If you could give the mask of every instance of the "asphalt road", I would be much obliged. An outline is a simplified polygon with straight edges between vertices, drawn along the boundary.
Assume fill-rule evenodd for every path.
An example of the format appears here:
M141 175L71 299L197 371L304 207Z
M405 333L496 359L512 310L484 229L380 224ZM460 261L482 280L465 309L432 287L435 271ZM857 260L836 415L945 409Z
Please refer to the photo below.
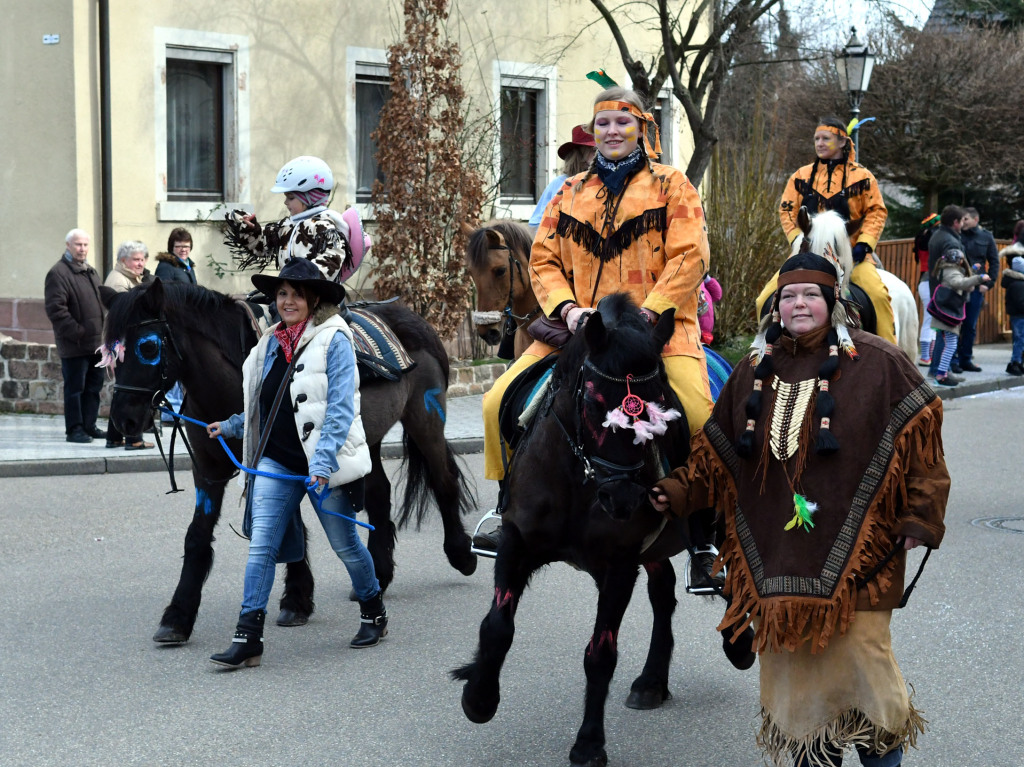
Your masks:
M473 657L478 626L492 597L492 563L484 559L468 579L449 568L441 552L439 523L399 534L397 577L387 597L392 632L379 648L357 652L346 647L357 626L357 606L347 601L348 577L318 534L312 548L318 609L308 627L287 629L268 626L263 666L231 673L218 672L206 658L227 646L238 612L246 545L222 524L195 634L183 648L158 647L149 641L178 576L183 535L191 512L191 493L166 496L167 478L154 474L0 479L0 584L0 765L361 765L565 765L579 723L583 691L582 657L595 611L595 590L585 575L559 564L537 574L518 611L516 640L503 672L502 703L493 722L470 724L459 708L460 685L448 680L447 671ZM931 727L906 765L1016 767L1024 764L1019 705L1024 666L1020 651L1024 548L1019 427L1024 416L1024 392L1012 391L947 402L944 437L953 483L946 543L934 554L909 607L893 619L896 654ZM680 594L671 685L675 697L657 712L636 712L622 706L631 680L642 670L650 619L642 576L620 635L620 659L607 710L608 753L612 767L730 767L762 763L753 741L759 711L756 670L738 672L722 657L714 627L722 609L712 602ZM462 459L475 478L481 477L481 456ZM484 509L493 502L493 491L479 478Z

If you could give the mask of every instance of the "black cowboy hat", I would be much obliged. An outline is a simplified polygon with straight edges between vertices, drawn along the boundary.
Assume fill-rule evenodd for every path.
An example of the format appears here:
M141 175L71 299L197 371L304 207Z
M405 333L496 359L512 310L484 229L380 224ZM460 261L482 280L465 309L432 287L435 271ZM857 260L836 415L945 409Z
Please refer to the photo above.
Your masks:
M275 294L280 283L286 281L295 286L300 285L313 290L323 300L337 304L342 302L346 295L345 289L342 285L323 279L318 267L311 261L305 258L292 257L285 262L277 276L262 274L251 275L252 284L267 296L272 298Z

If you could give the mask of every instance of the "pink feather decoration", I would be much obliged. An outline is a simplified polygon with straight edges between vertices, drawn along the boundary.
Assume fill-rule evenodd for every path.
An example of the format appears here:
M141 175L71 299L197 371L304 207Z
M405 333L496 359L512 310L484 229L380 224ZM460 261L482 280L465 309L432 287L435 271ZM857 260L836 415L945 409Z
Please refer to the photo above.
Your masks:
M601 424L605 428L611 427L614 430L618 428L629 429L631 426L629 418L619 407L607 412L606 420Z

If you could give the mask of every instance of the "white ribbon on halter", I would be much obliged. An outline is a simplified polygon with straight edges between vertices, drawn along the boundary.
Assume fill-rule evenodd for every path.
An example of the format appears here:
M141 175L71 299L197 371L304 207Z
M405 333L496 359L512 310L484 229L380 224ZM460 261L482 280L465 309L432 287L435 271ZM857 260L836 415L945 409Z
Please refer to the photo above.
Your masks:
M491 325L500 322L503 318L503 313L500 311L491 311L485 312L473 311L471 314L471 320L474 325Z

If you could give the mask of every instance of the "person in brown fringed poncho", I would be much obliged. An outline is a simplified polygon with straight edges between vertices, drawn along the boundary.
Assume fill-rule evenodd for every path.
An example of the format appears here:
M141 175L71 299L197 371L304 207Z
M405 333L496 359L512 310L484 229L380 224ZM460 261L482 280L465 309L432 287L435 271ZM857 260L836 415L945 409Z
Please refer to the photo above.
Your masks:
M900 766L905 745L914 745L926 722L912 704L892 651L889 623L904 593L905 550L921 545L937 549L944 534L943 517L950 484L941 443L942 402L896 346L854 328L836 288L840 268L835 258L807 253L794 256L781 269L774 314L764 322L748 363L737 366L718 399L711 418L693 439L690 460L651 489L651 503L660 510L680 517L709 505L724 513L727 536L715 569L727 571L724 595L731 601L719 629L731 628L736 635L753 622L760 661L762 725L757 741L777 766L792 760L799 767L841 765L843 749L856 746L863 766Z

